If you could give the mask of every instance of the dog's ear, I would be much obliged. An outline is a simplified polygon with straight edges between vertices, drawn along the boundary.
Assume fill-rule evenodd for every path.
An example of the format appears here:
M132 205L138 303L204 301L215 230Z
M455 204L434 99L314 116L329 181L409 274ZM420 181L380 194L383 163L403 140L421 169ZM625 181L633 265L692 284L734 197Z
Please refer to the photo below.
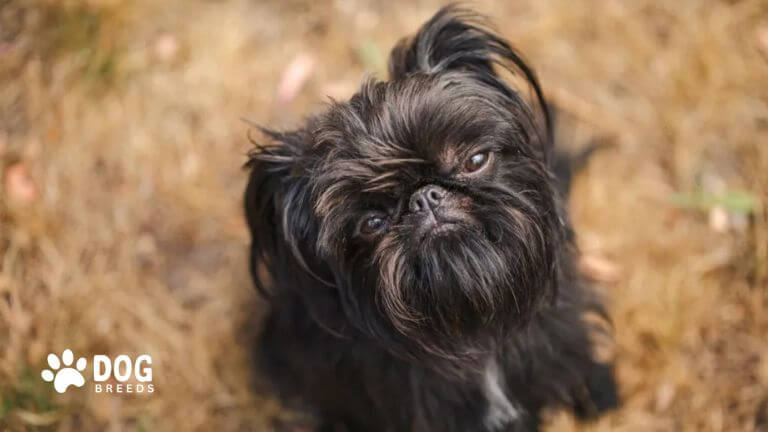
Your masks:
M246 168L250 170L250 175L244 198L245 217L252 236L250 263L251 272L256 286L263 295L270 297L267 279L274 275L276 267L297 264L305 267L301 252L301 238L305 236L309 226L307 204L309 202L306 176L302 175L301 155L311 140L305 131L283 133L261 128L261 132L273 141L270 145L257 145L250 153Z
M425 24L419 30L415 36L400 41L392 51L389 62L390 79L399 79L418 73L432 74L450 71L465 71L506 96L513 97L516 93L494 70L495 65L502 67L525 80L535 94L535 109L539 112L545 131L545 153L549 152L553 140L552 131L552 123L539 82L534 72L508 43L492 31L484 18L471 11L452 5L443 8Z

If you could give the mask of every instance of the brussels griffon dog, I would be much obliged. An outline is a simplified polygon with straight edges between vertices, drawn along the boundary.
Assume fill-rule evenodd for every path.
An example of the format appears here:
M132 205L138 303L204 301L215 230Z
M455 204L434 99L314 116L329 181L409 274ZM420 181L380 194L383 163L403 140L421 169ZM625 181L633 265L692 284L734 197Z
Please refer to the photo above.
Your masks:
M537 431L543 407L567 407L582 417L592 417L618 403L611 364L594 359L589 314L604 315L596 297L577 274L569 224L552 166L554 157L552 122L537 78L516 52L474 14L452 6L438 12L413 38L400 42L391 53L388 81L367 81L349 101L332 103L298 130L279 132L263 129L271 144L258 146L249 156L250 177L245 196L246 215L252 236L250 265L256 285L272 304L258 344L259 360L278 392L286 401L298 401L317 415L320 431L402 432ZM514 76L534 92L531 101L503 77Z

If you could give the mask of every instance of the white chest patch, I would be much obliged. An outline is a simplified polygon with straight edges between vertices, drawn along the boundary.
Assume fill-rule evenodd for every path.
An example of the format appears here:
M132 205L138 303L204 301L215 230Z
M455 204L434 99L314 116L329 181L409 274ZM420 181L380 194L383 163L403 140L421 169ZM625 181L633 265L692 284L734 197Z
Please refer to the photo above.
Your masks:
M504 390L504 376L495 359L493 359L487 364L484 375L484 392L489 404L487 412L484 419L484 423L487 428L491 430L499 430L504 426L520 418L520 412L507 397Z

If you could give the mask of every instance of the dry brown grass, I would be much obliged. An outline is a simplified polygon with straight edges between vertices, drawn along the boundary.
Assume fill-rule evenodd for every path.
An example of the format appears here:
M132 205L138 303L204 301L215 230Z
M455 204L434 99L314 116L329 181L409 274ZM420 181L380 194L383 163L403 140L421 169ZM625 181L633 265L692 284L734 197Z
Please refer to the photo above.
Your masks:
M264 307L251 288L246 271L246 233L239 208L245 175L240 169L248 148L244 116L262 123L289 125L319 107L324 95L344 96L354 89L365 70L380 74L387 48L434 12L440 2L413 0L389 8L371 1L139 0L0 0L0 261L0 430L120 431L268 430L279 409L274 401L256 391L248 357L249 343ZM763 0L699 1L523 0L476 3L537 67L548 92L564 111L576 141L600 136L614 145L595 157L574 187L573 212L588 270L601 278L617 328L619 374L625 406L594 425L577 426L566 414L553 417L551 430L714 431L756 430L760 404L768 400L768 90L768 4ZM151 352L157 390L153 395L105 396L85 390L56 395L38 378L46 354L68 347L81 355ZM298 97L280 101L275 90L291 59L303 54L314 58L314 67ZM754 203L740 204L737 191L749 191Z

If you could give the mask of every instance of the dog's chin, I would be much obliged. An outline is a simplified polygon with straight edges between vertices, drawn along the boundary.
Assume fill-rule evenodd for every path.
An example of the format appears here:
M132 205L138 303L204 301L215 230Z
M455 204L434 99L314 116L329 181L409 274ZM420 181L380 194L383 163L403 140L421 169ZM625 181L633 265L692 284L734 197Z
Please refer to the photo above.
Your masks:
M467 224L459 220L432 220L423 222L414 233L414 238L420 247L440 246L440 242L447 240L448 238L457 236L472 229Z
M513 309L514 296L508 262L512 252L492 242L476 224L456 220L430 224L425 227L417 246L411 249L409 263L401 268L406 272L400 280L407 284L385 292L396 293L420 316L418 332L434 333L451 337L474 336L477 331L490 325L492 321L500 317L499 313Z
M419 247L439 246L440 242L450 238L469 234L476 235L484 235L480 232L480 228L474 219L465 213L454 211L439 211L423 218L419 222L413 233L413 237Z

